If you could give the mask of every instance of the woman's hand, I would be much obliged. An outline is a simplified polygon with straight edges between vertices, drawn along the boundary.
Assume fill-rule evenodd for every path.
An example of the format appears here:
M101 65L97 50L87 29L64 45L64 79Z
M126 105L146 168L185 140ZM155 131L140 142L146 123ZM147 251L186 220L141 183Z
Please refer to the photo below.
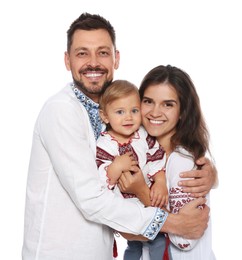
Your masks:
M150 192L149 188L146 183L144 179L144 177L139 167L137 166L133 166L131 172L128 171L123 173L119 179L118 184L118 186L121 191L122 192L126 193L135 194L138 199L146 206L150 206L151 204L149 192Z

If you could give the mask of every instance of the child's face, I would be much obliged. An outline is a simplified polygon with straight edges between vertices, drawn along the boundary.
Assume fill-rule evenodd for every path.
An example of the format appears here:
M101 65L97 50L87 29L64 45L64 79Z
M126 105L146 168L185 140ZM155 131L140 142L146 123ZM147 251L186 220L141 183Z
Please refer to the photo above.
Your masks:
M103 117L105 124L109 123L111 127L111 131L113 136L120 137L128 137L132 135L140 126L141 122L140 101L139 95L135 93L130 95L116 100L109 104L107 104L104 119Z

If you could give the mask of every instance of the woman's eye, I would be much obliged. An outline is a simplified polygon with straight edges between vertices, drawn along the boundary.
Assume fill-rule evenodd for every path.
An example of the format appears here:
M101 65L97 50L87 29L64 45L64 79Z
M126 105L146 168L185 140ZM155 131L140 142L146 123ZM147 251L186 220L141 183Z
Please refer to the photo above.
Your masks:
M164 106L167 107L173 107L174 104L169 102L167 103L165 103Z
M145 99L144 98L142 102L146 104L151 104L152 103L151 100Z

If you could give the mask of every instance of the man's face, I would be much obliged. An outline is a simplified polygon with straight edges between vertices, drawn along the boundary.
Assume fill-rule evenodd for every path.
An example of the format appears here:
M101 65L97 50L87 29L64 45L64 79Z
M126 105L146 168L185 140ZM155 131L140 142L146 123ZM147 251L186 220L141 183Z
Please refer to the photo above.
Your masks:
M119 64L119 52L114 50L114 46L109 35L107 31L103 29L96 30L89 31L83 30L76 30L73 36L73 40L69 54L67 51L65 54L65 64L67 69L71 71L74 82L77 87L86 95L92 99L96 102L98 102L99 96L105 87L110 84L113 79L114 70L118 68Z

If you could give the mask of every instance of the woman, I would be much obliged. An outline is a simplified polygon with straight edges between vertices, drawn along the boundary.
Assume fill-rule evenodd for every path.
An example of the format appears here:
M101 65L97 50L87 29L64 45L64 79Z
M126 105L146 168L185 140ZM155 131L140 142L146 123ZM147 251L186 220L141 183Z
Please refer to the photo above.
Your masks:
M142 82L140 88L141 105L142 123L149 134L156 137L159 144L163 147L167 154L166 171L166 175L169 193L169 208L172 213L178 213L183 206L194 199L189 193L183 192L182 188L177 185L180 179L179 174L184 171L188 171L192 169L197 168L195 162L198 158L204 156L209 150L209 135L202 114L199 99L192 81L188 74L178 68L169 66L160 66L156 67L146 74ZM190 240L169 234L171 242L171 253L174 260L182 259L211 260L215 259L212 249L211 236L211 223L209 222L208 227L201 239L197 240ZM207 195L207 204L209 204L209 195Z

